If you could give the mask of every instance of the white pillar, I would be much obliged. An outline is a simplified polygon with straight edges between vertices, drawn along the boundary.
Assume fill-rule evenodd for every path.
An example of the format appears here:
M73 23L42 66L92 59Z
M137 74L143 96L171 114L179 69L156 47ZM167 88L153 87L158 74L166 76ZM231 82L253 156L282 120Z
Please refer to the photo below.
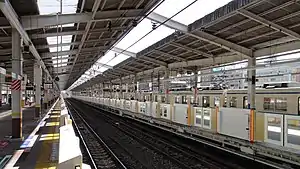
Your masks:
M255 121L256 117L255 112L255 103L256 85L256 69L254 68L256 65L256 58L251 58L249 59L248 60L248 67L250 68L248 71L248 106L250 109L250 122L249 126L250 142L252 142L256 139L254 137L255 135Z
M23 108L26 103L25 101L26 101L27 94L26 91L27 77L27 75L25 74L23 75L22 84L22 88L21 86L22 90L22 104Z
M34 76L35 92L35 117L38 118L40 117L41 113L41 92L42 76L42 71L41 66L39 62L40 61L36 61L34 64Z
M0 67L0 108L2 106L2 102L3 96L2 97L3 88L5 81L6 69Z
M19 34L17 30L13 28L12 31L12 84L11 88L12 94L12 138L22 138L22 118L21 99L21 95L22 97L21 90L22 70L23 66L22 64L23 60L21 50L21 39Z
M198 73L197 68L194 72L194 96L193 101L196 106L197 102L197 96L198 88L197 90L198 82Z
M166 69L164 77L164 84L165 98L165 102L168 103L169 103L169 91L170 83L169 79L170 71L169 69Z

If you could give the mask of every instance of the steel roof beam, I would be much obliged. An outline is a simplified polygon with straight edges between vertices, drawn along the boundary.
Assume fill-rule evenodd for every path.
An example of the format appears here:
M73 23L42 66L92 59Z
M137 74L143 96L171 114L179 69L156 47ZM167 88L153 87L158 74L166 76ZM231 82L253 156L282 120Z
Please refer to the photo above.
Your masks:
M139 16L143 9L116 10L106 11L99 11L98 13L96 7L95 10L91 12L85 13L66 14L50 15L39 15L25 16L21 17L21 21L23 26L25 30L29 30L42 28L54 26L59 25L74 23L81 23L99 21L105 21L117 19L119 20L122 19L127 19L134 18L137 16ZM127 14L123 16L122 16L125 12ZM99 1L94 1L97 2Z
M151 58L146 56L142 56L137 58L136 55L137 54L126 50L121 49L117 47L114 47L110 50L115 52L117 53L126 55L134 58L140 60L142 60L154 63L158 65L167 66L167 63Z
M164 55L170 58L173 58L179 61L185 61L185 59L181 58L181 57L170 54L159 50L155 50L153 51L161 55Z
M71 75L77 60L85 42L89 33L89 31L91 27L91 25L93 21L92 21L95 17L98 12L97 12L101 2L101 0L95 0L93 5L91 14L90 19L85 26L85 31L81 38L81 42L78 48L78 52L75 57L74 62L72 66L70 75ZM110 16L106 16L107 19ZM67 85L70 82L69 79ZM98 11L101 12L103 11Z
M117 47L114 47L110 50L119 54L123 54L131 57L136 58L136 53L135 53L125 50L122 49Z
M242 9L241 9L237 11L238 13L255 21L266 26L283 33L287 35L295 38L299 40L300 40L300 34L297 33L284 27L270 21L255 14L249 11Z
M114 66L109 66L109 65L98 62L96 62L94 63L98 66L104 67L110 69L114 68L112 67Z
M171 45L176 47L184 49L197 54L210 58L214 57L212 56L214 55L208 54L199 50L195 49L189 47L178 43L172 42L171 41Z
M12 49L10 48L8 49L0 49L0 55L7 55L12 54Z
M63 46L76 45L80 42L73 42L71 43L61 43L57 44L43 45L37 45L36 47L37 49L41 49L54 48Z
M135 73L135 72L127 70L128 69L120 68L117 67L112 70L115 70L121 72L119 73L124 73L125 72L130 74Z
M46 58L42 60L46 62L60 60L58 61L67 59L70 60L75 58L71 56L72 57L60 58L60 56L57 60L57 58L54 59L50 58Z
M41 53L42 60L43 59L50 58L59 56L70 55L74 55L79 51L77 50L71 50L67 51L63 51L55 52Z
M238 53L246 57L252 57L253 53L252 50L237 44L231 42L226 40L210 34L203 31L199 31L195 30L196 31L191 32L188 30L188 26L178 22L177 21L169 20L168 22L164 23L164 25L172 29L174 29L182 32L188 35L196 38L210 43L225 49L231 51ZM152 12L147 18L156 22L161 23L162 23L169 19L169 18L163 16Z
M35 48L40 49L51 48L59 46L59 47L62 46L68 46L75 45L79 45L82 43L80 42L73 42L69 43L61 43L57 44L45 45L39 45ZM115 38L105 38L103 39L94 39L83 42L86 43L93 43L97 42L108 41L115 40Z
M182 32L188 32L188 26L176 21L172 20L173 19L167 20L170 19L154 12L153 12L151 13L147 16L148 19L161 24L164 23L164 25L165 26L166 26L172 29L178 30ZM165 23L163 22L167 22Z
M34 34L30 35L31 39L36 39L50 37L57 36L74 35L80 35L84 34L85 31L83 30L72 31L74 30L70 31L64 31L56 33L57 32L50 33L46 33ZM107 28L98 28L96 29L90 30L89 33L96 33L109 32L109 29ZM112 27L111 30L115 31L120 30L124 30L128 27L122 26L120 27Z
M245 24L251 21L251 19L247 19L243 20L237 23L233 24L218 31L213 34L219 34L226 31L230 31L230 30L243 25L244 24ZM263 16L276 11L281 9L287 6L291 5L296 2L294 1L293 3L293 1L289 1L287 2L270 9L263 12L257 15L262 16ZM243 31L236 34L242 35L240 34L245 34L245 32ZM300 1L298 0L297 0L296 1Z
M254 50L254 56L257 57L273 55L279 53L287 52L290 51L299 49L300 43L300 41L293 41L291 42L277 45L273 45L269 47L256 50L255 52Z
M0 8L2 12L8 20L10 23L12 27L16 28L22 38L24 43L29 46L29 50L30 50L32 55L34 56L36 60L40 62L42 68L48 76L49 77L51 78L51 82L53 80L52 77L46 67L35 47L31 41L27 33L24 29L21 23L20 23L18 15L16 13L8 0L1 0L0 3ZM58 87L57 85L56 87Z
M7 43L11 43L12 42L12 38L10 37L0 37L0 44Z

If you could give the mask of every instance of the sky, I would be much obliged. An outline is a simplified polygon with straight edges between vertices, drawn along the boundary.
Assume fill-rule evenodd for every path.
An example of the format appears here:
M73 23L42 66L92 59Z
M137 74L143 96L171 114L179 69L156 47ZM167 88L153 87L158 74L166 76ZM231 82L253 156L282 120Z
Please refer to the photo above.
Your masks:
M150 20L145 19L137 25L130 33L117 44L115 44L116 47L127 50L131 52L137 53L158 41L175 32L175 30L162 26L156 29L151 33L136 44L132 46L132 44L152 30L152 24ZM188 8L174 17L173 20L174 20L187 25L199 19L231 1L231 0L199 0ZM96 63L106 64L104 65L113 66L129 58L130 57L123 54L116 54L111 51L109 51L101 58L75 82L69 89L70 90L83 83L87 80L92 78L105 71L110 71L107 67L100 66ZM169 18L179 11L187 6L195 0L165 0L154 12ZM60 0L37 0L40 10L40 14L55 14L60 11ZM63 6L62 10L63 14L71 13L75 13L76 11L78 0L63 0ZM63 43L67 43L71 42L71 38L67 36L62 37L48 37L47 40L49 44L54 44L61 43L61 38ZM62 56L66 58L60 61L54 60L58 58L53 56L53 63L55 67L66 66L67 58L68 56ZM65 46L63 47L49 49L53 52L69 50L71 46ZM73 24L63 25L64 26L73 26Z

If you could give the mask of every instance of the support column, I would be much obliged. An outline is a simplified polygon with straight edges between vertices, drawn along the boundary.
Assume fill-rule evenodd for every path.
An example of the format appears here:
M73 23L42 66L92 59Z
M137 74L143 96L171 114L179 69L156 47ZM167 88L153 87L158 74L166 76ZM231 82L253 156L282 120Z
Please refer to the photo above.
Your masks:
M250 109L249 124L249 128L250 142L254 143L255 137L254 139L255 133L255 120L256 116L255 111L255 102L256 84L256 69L253 68L256 66L256 58L251 58L249 59L248 60L248 67L250 68L248 71L248 106Z
M41 91L42 75L42 71L41 66L39 62L40 61L36 61L34 65L34 76L35 92L35 118L39 118L41 114Z
M198 82L198 73L197 68L194 72L194 95L193 102L196 106L197 104L197 96L198 88L197 90Z
M102 89L101 90L102 94L102 98L106 97L105 96L104 93L104 89L105 85L106 84L102 83Z
M165 98L165 102L168 103L169 103L169 89L170 83L169 79L170 71L169 69L166 69L164 77L164 84Z
M113 94L113 89L112 82L110 80L109 88L110 94L110 98L112 98Z
M122 77L120 77L120 88L119 86L120 94L119 99L124 99L123 90L123 84Z
M21 50L21 39L19 34L17 30L16 29L12 29L12 84L11 88L12 94L12 138L22 138L22 118L21 97L22 95L21 90L21 82L22 76L23 60Z
M137 100L138 100L138 90L137 81L137 77L135 73L134 80L134 99Z
M21 90L21 106L24 107L26 103L26 96L27 98L26 93L26 86L27 76L28 75L24 74L22 79Z
M0 67L0 108L2 106L2 102L3 96L2 97L3 88L5 81L6 69Z
M154 87L153 83L154 85L153 73L152 71L151 76L151 89L150 90L151 92L149 100L150 98L150 102L153 102L153 97ZM151 104L152 106L152 103Z

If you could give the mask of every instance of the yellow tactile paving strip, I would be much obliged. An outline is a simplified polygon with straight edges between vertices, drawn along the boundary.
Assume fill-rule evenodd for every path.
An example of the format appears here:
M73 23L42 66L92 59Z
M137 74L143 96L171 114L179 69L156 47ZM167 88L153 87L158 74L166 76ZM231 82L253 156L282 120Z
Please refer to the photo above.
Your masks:
M51 119L51 122L47 122L48 118L44 127L45 128L46 128L45 132L41 133L41 137L39 139L42 143L42 144L37 161L35 167L35 169L56 169L56 167L58 163L58 159L59 131L60 111L56 110L60 108L60 103L59 103L54 107L54 111L52 111L49 115L49 119Z

